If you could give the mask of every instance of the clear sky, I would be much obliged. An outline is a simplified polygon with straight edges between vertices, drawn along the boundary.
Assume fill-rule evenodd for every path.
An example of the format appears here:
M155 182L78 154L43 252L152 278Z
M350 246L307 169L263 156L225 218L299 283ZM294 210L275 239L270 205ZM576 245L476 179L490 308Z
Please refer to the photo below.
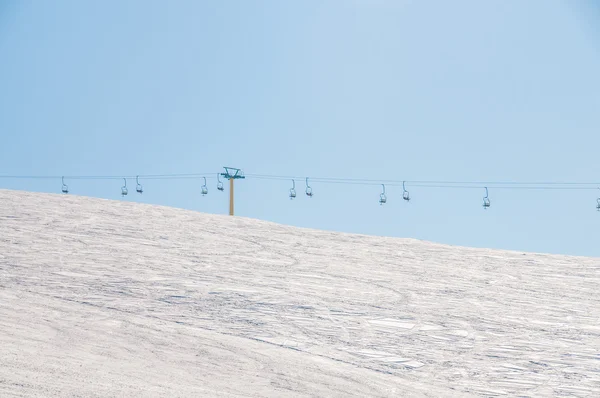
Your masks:
M480 181L600 181L600 31L600 13L592 0L418 1L414 0L214 1L65 1L0 0L0 175L120 175L219 172L222 166L241 167L246 173L368 179ZM314 198L303 196L304 181L297 181L298 199L288 200L289 181L247 179L236 184L236 214L304 227L421 239L450 244L528 251L600 256L600 213L594 210L600 190L542 191L490 189L491 209L482 209L483 188L458 190L408 187L414 200L407 204L401 200L402 188L388 186L388 204L379 207L380 186L313 183ZM143 180L145 193L123 199L227 214L227 193L218 192L211 178L207 197L200 196L201 180ZM68 181L72 193L120 200L120 180L78 181ZM0 187L60 193L60 180L0 180Z

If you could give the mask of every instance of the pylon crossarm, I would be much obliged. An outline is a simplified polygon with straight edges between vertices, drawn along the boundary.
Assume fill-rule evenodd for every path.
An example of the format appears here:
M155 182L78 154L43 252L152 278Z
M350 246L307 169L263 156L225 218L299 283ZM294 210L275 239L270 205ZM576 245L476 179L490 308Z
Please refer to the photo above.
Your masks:
M225 171L225 173L221 173L221 177L222 176L227 179L244 179L245 177L242 170L237 168L229 167L224 167Z

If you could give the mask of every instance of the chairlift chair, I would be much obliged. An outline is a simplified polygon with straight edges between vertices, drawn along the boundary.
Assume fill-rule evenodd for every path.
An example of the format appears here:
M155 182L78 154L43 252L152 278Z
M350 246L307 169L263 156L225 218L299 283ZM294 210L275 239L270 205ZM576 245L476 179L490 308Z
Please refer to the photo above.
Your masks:
M308 184L308 176L306 179L306 194L308 197L312 197L313 195L312 189Z
M486 193L485 197L483 199L483 206L484 210L488 210L486 209L489 208L491 204L488 195L488 189L489 188L485 187Z
M218 181L217 185L217 189L220 191L224 191L224 187L222 181L221 183L219 175L217 172L217 181Z
M405 189L405 181L403 181L403 199L408 202L411 200L409 192Z
M379 204L382 205L386 203L387 202L387 198L385 194L385 186L386 185L382 184L383 191L382 192L380 195Z
M295 183L295 182L292 178L293 186L289 192L289 196L290 200L294 200L292 199L296 198Z
M126 196L128 193L127 185L127 181L126 178L123 178L124 182L124 186L121 187L121 194L122 196Z
M139 182L139 176L136 176L136 192L140 193L141 195L143 192L143 188L141 184Z
M68 187L64 182L64 175L62 178L62 188L61 190L63 194L68 194L69 192Z
M208 189L206 183L206 177L202 177L204 178L204 183L201 188L201 193L203 196L207 194L208 193Z

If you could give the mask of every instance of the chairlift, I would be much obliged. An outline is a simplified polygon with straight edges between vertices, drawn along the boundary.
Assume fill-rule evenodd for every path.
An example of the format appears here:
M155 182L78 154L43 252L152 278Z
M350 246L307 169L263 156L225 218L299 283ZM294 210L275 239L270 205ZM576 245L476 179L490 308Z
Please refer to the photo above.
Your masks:
M405 181L403 181L403 199L408 202L411 200L409 192L405 189Z
M206 177L202 177L204 178L204 185L202 185L201 190L201 192L203 196L207 194L208 193L208 189L206 183Z
M598 198L597 199L597 203L596 207L597 211L599 211L600 213L600 197ZM600 191L600 188L598 188L599 189Z
M308 197L312 197L313 195L312 188L309 186L308 181L308 176L306 179L306 194Z
M62 193L67 194L69 193L68 187L67 186L63 184L62 189Z
M489 188L485 187L486 193L485 197L483 199L483 206L484 210L485 210L490 207L490 203L491 205L488 195L488 189Z
M64 182L64 175L62 178L62 189L61 189L63 194L68 194L69 192L68 187Z
M141 194L143 193L143 188L141 184L139 182L139 176L136 176L136 191Z
M380 193L380 197L379 202L381 206L387 202L387 198L385 194L385 186L386 185L382 184L383 190L381 194Z
M121 194L123 197L127 195L128 193L127 185L127 181L126 178L123 178L124 182L124 186L121 187Z
M218 180L217 189L220 191L224 191L224 187L223 184L220 179L219 173L217 173L217 182Z
M290 200L294 200L292 199L296 198L295 183L294 179L292 179L293 185L289 192L289 196Z

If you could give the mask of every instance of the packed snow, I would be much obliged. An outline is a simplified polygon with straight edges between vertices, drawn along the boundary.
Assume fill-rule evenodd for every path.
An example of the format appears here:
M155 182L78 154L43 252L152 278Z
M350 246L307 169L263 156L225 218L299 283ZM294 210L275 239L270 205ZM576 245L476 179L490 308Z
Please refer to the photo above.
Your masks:
M561 396L600 397L600 259L454 247L409 239L374 237L303 229L245 218L205 214L173 208L73 196L0 190L0 396L234 397L334 396L339 397Z

